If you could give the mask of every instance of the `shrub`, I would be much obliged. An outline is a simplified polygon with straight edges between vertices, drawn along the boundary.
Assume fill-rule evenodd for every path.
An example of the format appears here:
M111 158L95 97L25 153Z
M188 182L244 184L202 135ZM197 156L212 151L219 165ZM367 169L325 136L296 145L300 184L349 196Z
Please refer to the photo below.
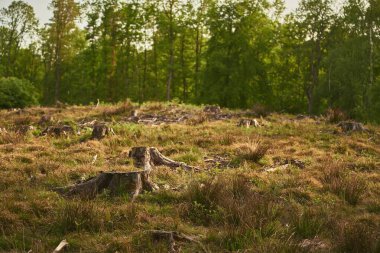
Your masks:
M34 86L30 82L26 80L19 79L12 77L8 78L0 78L0 108L8 109L11 108L23 108L34 105L38 105L38 93Z

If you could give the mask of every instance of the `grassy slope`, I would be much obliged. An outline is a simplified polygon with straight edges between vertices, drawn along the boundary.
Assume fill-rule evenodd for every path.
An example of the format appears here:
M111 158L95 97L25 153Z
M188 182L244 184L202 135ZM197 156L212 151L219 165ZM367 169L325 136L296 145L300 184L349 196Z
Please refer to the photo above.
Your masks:
M167 252L167 242L154 242L144 231L151 229L173 230L198 236L204 245L212 252L247 250L251 252L379 252L380 210L380 146L379 127L372 126L373 133L358 133L347 135L336 132L336 125L310 119L296 120L290 115L273 115L265 118L263 128L240 128L236 126L238 118L221 121L206 121L201 108L186 106L176 106L196 116L187 123L153 126L123 123L122 119L129 115L129 106L114 106L86 107L72 107L65 109L41 108L29 109L20 114L4 111L0 112L0 126L9 129L22 125L36 125L42 113L53 114L54 120L73 124L79 120L96 118L110 122L116 134L100 141L88 140L92 129L83 130L81 134L67 137L38 137L39 129L30 131L24 136L10 131L0 133L0 252L24 252L31 249L35 252L51 252L62 239L67 239L71 245L66 252ZM122 171L134 170L126 152L133 146L154 146L171 158L205 168L204 157L219 155L230 159L232 168L213 168L197 173L192 173L160 167L154 173L154 181L160 185L162 190L140 195L135 203L130 203L127 196L111 197L104 193L92 201L68 200L49 190L53 187L66 185L95 174L99 171L115 170ZM276 157L298 159L306 163L306 168L302 169L292 166L285 170L271 173L262 172L264 167L273 165ZM153 114L175 108L165 104L146 104L142 110ZM182 251L195 253L201 249L194 243L181 243ZM259 162L252 161L258 158L257 146L270 148ZM94 155L98 155L96 162L92 164Z

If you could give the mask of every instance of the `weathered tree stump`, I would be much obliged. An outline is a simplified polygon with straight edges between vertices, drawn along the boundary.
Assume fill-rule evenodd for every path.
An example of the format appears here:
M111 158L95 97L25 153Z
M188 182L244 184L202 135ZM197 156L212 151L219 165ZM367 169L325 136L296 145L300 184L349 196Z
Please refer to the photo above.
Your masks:
M166 157L160 153L157 149L158 148L150 147L133 147L129 154L129 157L133 158L134 162L134 165L139 168L144 168L144 170L151 170L155 166L161 166L161 165L170 167L171 168L176 168L180 167L186 170L198 170L198 168L191 166L187 165L187 164L182 162L178 162Z
M343 121L338 124L338 127L340 127L342 131L346 133L353 132L361 132L366 131L366 130L362 124L358 122L350 121Z
M114 134L114 133L113 129L107 126L106 124L102 123L96 123L93 128L92 135L91 139L97 139L99 140L107 136L107 135Z
M135 167L144 169L140 171L128 172L101 172L98 176L89 178L87 180L68 187L56 188L55 190L65 196L70 197L77 196L86 199L92 199L105 190L109 190L111 195L118 195L124 193L130 194L133 201L143 190L148 191L153 191L158 189L157 185L150 181L150 174L154 166L164 165L173 168L180 167L187 170L196 168L188 165L182 162L176 162L164 156L154 147L134 147L129 153L129 157L133 158Z
M38 123L41 127L41 125L46 125L52 122L53 120L52 116L47 114L43 114L45 115L42 115Z
M17 127L16 127L15 131L16 133L24 135L30 131L35 130L35 127L31 125L22 125Z
M252 126L256 128L260 127L260 126L259 122L255 119L252 120L248 119L241 119L238 124L239 127L243 127L250 128Z
M51 135L60 136L64 135L73 134L74 133L74 129L71 126L67 125L63 125L61 126L50 126L45 129L41 134L42 135Z
M212 113L217 114L221 113L221 109L220 106L216 105L208 105L210 106L205 106L204 111L204 112L208 113Z
M137 197L140 192L144 190L151 191L157 188L150 180L149 175L149 171L136 171L134 172L101 172L98 176L90 178L83 182L70 186L61 188L57 188L56 191L67 197L72 197L76 196L85 199L92 199L96 197L96 195L101 193L105 190L109 190L111 195L114 196L119 195L125 193L129 194L133 200Z

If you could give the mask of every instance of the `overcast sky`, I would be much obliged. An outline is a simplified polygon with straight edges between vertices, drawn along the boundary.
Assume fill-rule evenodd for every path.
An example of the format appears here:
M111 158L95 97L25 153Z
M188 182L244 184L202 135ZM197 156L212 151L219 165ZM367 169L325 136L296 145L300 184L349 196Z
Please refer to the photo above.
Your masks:
M51 0L23 0L26 2L30 4L34 7L35 12L41 23L42 24L47 23L51 15L51 13L48 9L47 7ZM297 7L298 1L299 0L285 0L287 9L289 10L293 10ZM0 0L0 8L5 7L6 7L13 1L11 0Z

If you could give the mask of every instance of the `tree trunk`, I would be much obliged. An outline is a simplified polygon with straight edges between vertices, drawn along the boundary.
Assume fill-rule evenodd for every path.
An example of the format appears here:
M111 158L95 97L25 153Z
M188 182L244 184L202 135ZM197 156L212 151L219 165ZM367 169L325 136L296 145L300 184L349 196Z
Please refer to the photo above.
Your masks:
M55 72L55 104L58 104L60 97L61 79L61 50L60 41L57 41L56 63Z
M187 83L186 74L184 53L185 47L185 34L183 34L181 41L181 64L182 72L183 90L183 101L186 102L187 100Z
M167 87L166 93L167 101L170 101L171 99L171 95L172 83L174 67L174 44L173 17L173 8L174 2L172 1L170 1L169 20L169 42L170 46L169 51L169 61L168 72Z

